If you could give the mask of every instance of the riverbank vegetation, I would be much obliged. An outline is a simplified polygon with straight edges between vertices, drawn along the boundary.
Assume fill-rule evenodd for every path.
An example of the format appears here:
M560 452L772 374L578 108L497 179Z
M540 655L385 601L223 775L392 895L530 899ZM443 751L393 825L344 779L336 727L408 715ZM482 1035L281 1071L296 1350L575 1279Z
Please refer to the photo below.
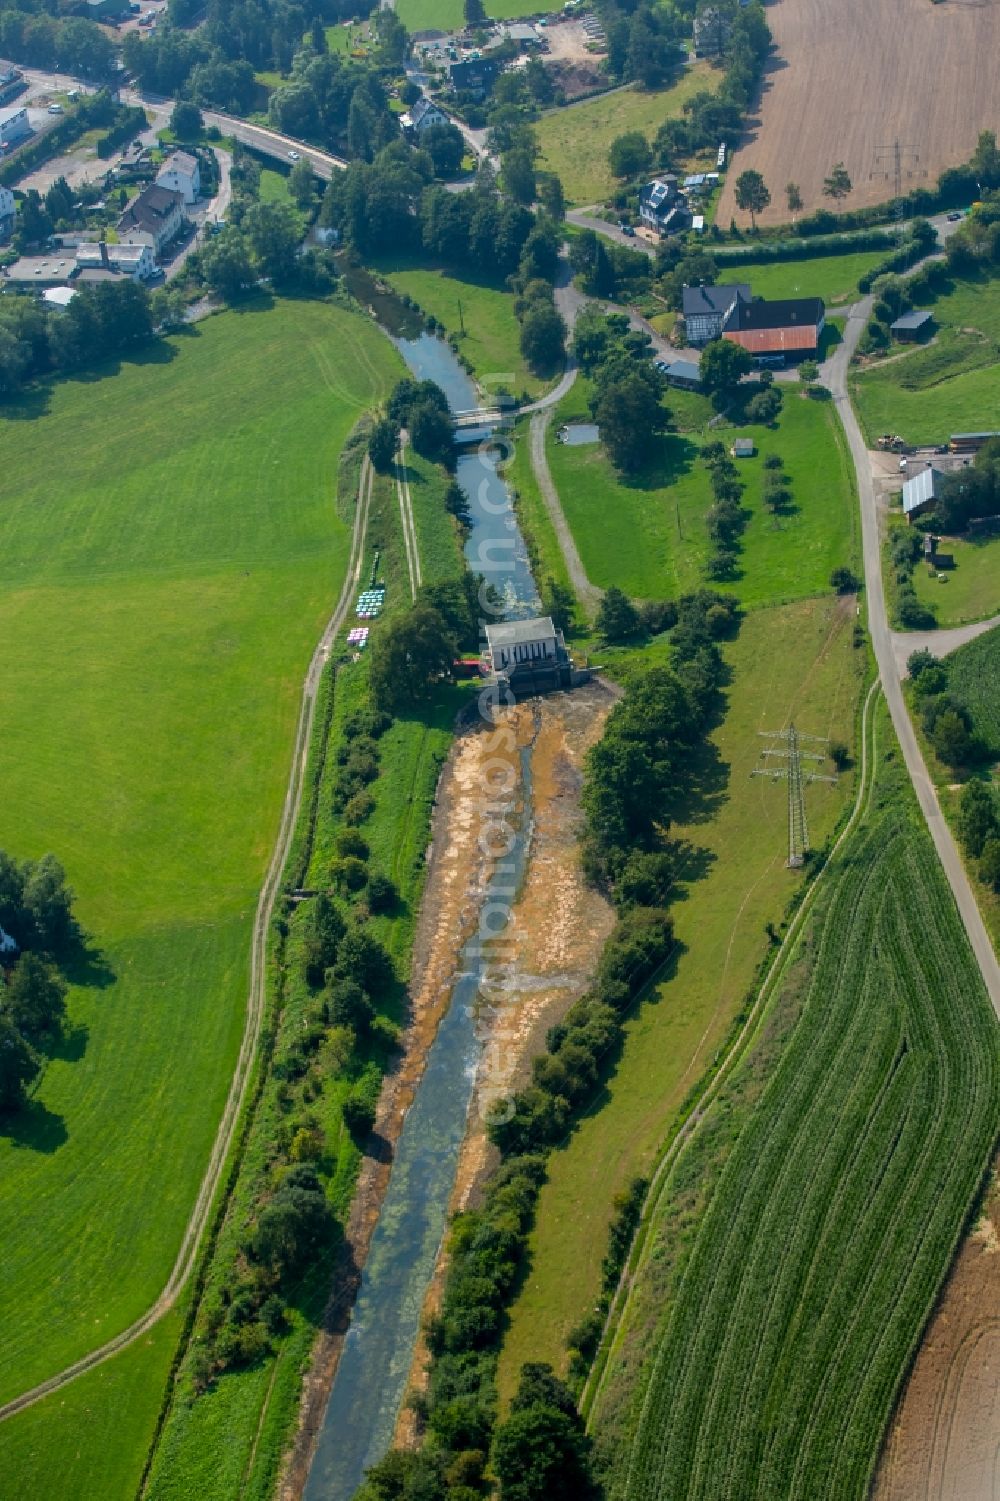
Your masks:
M162 346L163 359L139 360L97 381L48 384L14 416L0 417L5 455L0 613L7 648L1 764L7 796L5 843L23 859L58 849L82 928L96 936L103 963L68 971L67 1027L75 1045L51 1058L31 1103L28 1131L0 1140L5 1234L0 1318L7 1333L0 1366L4 1398L46 1377L115 1333L151 1305L167 1280L207 1162L243 1030L252 914L280 815L303 673L347 563L349 531L330 503L330 482L344 438L360 410L382 398L400 364L392 348L367 321L331 305L279 302L252 315L223 314ZM44 1472L21 1475L7 1463L7 1440L21 1454L16 1429L33 1431L38 1452L73 1458L71 1490L100 1498L104 1466L74 1403L57 1396L0 1428L0 1455L13 1485L42 1492ZM39 451L59 453L59 485L37 465ZM150 1432L123 1459L137 1479ZM184 1110L160 1081L184 1079Z
M770 1496L813 1495L860 1498L865 1495L891 1405L946 1270L991 1152L998 1059L993 1018L944 875L932 855L883 712L879 729L880 754L871 809L825 877L827 885L798 950L797 998L782 1047L761 1047L745 1061L741 1086L707 1116L710 1188L699 1182L695 1203L662 1202L652 1225L657 1250L644 1261L627 1350L613 1358L596 1418L610 1496L738 1497L762 1488ZM759 1413L770 1410L768 1445L759 1443ZM694 1187L681 1158L678 1182Z

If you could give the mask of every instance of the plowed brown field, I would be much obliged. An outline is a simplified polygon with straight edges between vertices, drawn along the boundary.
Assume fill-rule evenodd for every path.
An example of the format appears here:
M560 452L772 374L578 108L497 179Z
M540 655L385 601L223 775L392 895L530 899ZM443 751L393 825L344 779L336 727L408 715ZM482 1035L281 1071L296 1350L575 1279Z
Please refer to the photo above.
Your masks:
M1000 1209L1000 1188L995 1180L985 1214L961 1248L935 1314L927 1330L891 1428L870 1501L1000 1501Z
M951 0L935 6L928 0L778 0L766 10L778 54L764 80L762 98L728 174L716 218L724 226L736 214L734 184L738 172L751 167L761 171L773 197L771 207L757 218L763 225L788 222L784 187L790 180L800 185L806 213L832 203L822 196L822 181L836 161L843 160L855 187L843 207L862 207L894 196L893 143L902 145L903 189L934 183L940 171L968 159L981 129L1000 130L1000 88L996 82L1000 49L1000 0Z

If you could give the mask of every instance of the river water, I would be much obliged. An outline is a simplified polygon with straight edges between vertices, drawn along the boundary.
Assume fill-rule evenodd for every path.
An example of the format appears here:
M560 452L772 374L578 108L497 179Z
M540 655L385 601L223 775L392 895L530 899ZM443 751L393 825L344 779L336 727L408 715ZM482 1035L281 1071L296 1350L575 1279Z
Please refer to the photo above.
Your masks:
M372 1240L304 1493L304 1501L348 1501L364 1478L364 1471L382 1457L391 1442L411 1366L424 1299L441 1244L480 1051L476 1025L477 999L486 963L478 930L457 958L455 983L396 1147L389 1184ZM471 524L464 551L471 570L483 573L501 595L505 618L538 613L539 598L507 488L497 471L500 437L485 429L465 433L455 475L468 500ZM394 339L415 377L435 380L444 390L453 411L470 411L481 404L475 387L447 343L429 333ZM514 842L502 881L505 902L522 880L530 836L531 799L529 752L522 751L522 804L508 819Z

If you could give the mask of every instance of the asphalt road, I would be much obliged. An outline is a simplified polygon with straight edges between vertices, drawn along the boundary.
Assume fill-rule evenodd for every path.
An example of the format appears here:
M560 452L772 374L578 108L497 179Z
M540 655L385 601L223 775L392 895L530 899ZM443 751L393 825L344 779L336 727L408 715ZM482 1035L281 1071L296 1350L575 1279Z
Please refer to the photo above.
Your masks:
M861 514L864 563L869 629L883 689L911 781L960 913L996 1014L1000 1017L1000 968L952 834L943 816L935 788L926 767L903 696L899 666L888 621L881 564L878 519L870 458L848 394L847 377L849 363L871 309L871 298L866 298L849 310L844 339L821 369L821 378L833 395L849 444L856 472Z

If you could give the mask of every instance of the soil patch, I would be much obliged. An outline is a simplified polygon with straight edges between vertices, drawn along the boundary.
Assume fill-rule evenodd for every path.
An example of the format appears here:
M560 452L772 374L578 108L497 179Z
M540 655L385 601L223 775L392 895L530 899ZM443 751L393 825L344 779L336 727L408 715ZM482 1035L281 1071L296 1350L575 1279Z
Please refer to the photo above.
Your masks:
M936 1310L928 1326L894 1417L872 1490L871 1501L1000 1501L997 1436L1000 1428L1000 1181L996 1174L998 1159L983 1215L963 1242Z
M789 221L784 189L789 181L799 184L806 214L832 203L822 195L822 182L836 160L843 160L854 186L843 206L850 209L885 201L894 195L895 143L899 142L902 190L934 185L940 171L969 159L980 130L1000 128L1000 96L996 88L996 58L1000 49L1000 5L929 4L926 0L872 0L860 7L851 0L780 0L766 9L777 52L765 76L760 100L728 173L715 218L725 225L735 213L742 224L747 217L735 209L734 186L738 174L751 167L761 172L771 192L772 206L757 218L765 226ZM914 87L914 79L931 80L928 88Z

